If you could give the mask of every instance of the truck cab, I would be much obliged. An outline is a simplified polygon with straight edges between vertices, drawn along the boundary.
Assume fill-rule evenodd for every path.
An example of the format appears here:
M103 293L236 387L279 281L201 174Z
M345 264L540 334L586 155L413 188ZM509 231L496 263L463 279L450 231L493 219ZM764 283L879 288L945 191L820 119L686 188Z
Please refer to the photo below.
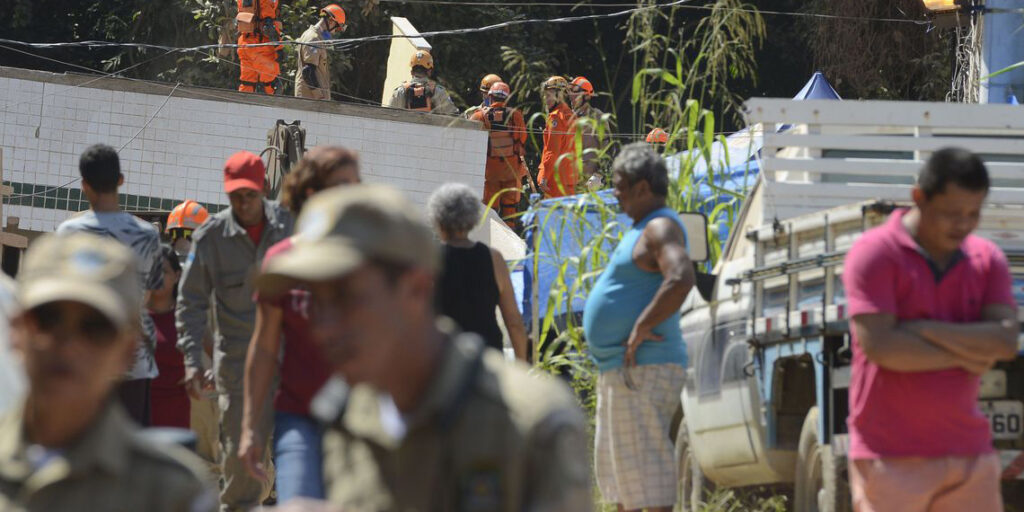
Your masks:
M1020 315L1024 320L1024 112L1019 106L867 101L830 102L752 99L744 107L749 126L767 127L759 160L761 175L743 203L721 257L712 271L715 285L708 297L692 292L683 305L681 324L691 359L681 400L682 419L675 434L681 510L698 510L709 489L774 485L792 493L793 511L851 511L847 469L847 392L850 382L851 342L841 277L845 253L861 233L882 223L894 208L909 204L911 187L920 168L931 152L946 146L962 146L979 154L986 162L993 184L976 234L996 242L1009 258ZM1020 337L1022 352L1015 361L1000 363L981 378L980 407L989 418L995 446L1003 461L1005 503L1024 503L1024 338ZM787 125L786 132L770 128Z

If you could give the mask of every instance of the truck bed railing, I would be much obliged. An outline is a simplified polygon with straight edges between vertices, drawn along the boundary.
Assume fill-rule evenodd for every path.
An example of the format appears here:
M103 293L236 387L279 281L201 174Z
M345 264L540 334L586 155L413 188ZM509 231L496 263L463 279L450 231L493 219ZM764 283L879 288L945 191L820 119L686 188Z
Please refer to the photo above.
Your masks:
M947 146L965 147L982 156L994 182L989 201L994 204L1024 204L1024 125L1024 110L1017 106L885 101L840 101L755 98L744 103L747 125L786 126L794 127L782 133L766 129L758 163L765 183L765 219L783 219L868 199L907 200L915 178L921 167L934 151Z

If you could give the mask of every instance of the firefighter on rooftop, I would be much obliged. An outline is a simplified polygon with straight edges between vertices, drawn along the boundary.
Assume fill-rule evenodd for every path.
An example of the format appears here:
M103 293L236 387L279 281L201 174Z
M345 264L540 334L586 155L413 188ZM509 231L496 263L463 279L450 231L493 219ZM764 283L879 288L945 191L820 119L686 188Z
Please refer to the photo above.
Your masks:
M345 31L347 27L345 11L338 4L331 4L320 10L320 18L318 22L307 29L298 40L297 53L297 66L295 96L303 98L326 100L331 99L331 80L329 66L329 50L323 41L327 41Z
M272 95L280 88L278 53L282 46L269 44L280 41L282 24L277 19L279 0L237 0L237 9L236 22L239 33L238 46L238 53L240 68L239 86L238 90L242 92L256 92Z
M410 64L412 77L395 89L388 106L392 108L403 108L409 110L449 115L459 115L459 110L454 104L445 88L432 79L434 64L433 58L427 50L417 50L410 59Z

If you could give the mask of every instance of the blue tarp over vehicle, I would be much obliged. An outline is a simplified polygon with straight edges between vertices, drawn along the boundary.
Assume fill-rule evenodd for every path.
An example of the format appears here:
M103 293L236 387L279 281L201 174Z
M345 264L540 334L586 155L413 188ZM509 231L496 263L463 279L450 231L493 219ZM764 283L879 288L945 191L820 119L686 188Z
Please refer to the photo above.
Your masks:
M580 268L585 274L595 271L590 265L576 263L580 257L587 259L590 254L581 254L594 238L602 234L606 235L599 249L610 254L624 229L632 225L632 220L618 210L618 204L610 189L593 193L540 201L524 214L523 221L525 226L537 225L536 229L529 229L526 235L527 259L513 270L512 278L521 312L527 327L532 323L532 291L536 285L539 316L542 321L551 299L550 293L564 267L564 281L571 286ZM759 170L756 156L764 142L759 130L752 130L748 127L726 138L724 143L716 141L711 150L710 168L703 157L697 156L692 169L696 191L694 204L698 210L708 215L722 202L736 201L728 192L742 196L754 182ZM795 99L841 99L819 71L814 74ZM560 317L568 311L582 313L584 297L574 297L567 311L568 297L555 297L562 302L555 310L555 316ZM677 176L684 158L695 158L682 153L665 157L670 173ZM717 228L719 239L724 242L728 237L728 227L723 221ZM599 202L615 211L614 218L607 218L607 208L598 207ZM534 270L534 250L536 246L537 266ZM727 192L723 194L713 194L715 188ZM777 129L782 132L790 127L782 126Z

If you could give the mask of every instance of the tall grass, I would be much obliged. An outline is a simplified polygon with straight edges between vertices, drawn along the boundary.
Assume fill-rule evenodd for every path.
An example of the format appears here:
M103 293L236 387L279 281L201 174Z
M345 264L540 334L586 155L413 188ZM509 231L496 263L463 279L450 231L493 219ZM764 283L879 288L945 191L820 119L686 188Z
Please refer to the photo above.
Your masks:
M720 226L731 227L745 194L720 187L715 170L730 166L730 162L713 161L712 148L716 142L724 143L724 135L716 133L718 113L702 107L702 102L724 110L735 110L739 101L727 88L728 79L754 76L754 53L765 34L764 21L751 5L738 0L717 0L707 15L690 31L682 31L678 9L637 11L626 21L623 42L631 47L635 66L630 94L634 126L661 127L669 133L669 141L662 149L665 155L677 155L678 164L669 188L668 205L678 211L702 211L708 216L709 268L719 256L724 240L719 240ZM598 193L589 192L582 201L545 208L528 229L535 230L531 255L534 270L543 262L557 268L557 277L549 289L535 291L548 297L545 309L532 311L533 325L529 326L534 345L534 361L542 370L571 375L580 392L592 389L596 373L589 362L579 317L564 313L585 300L597 276L602 272L627 226L619 224L617 206L607 204ZM551 72L551 63L533 62L509 47L505 53L506 71L511 73L514 90L529 90L526 84L537 83ZM605 172L625 140L610 132L616 117L608 113L601 120L585 119L579 121L596 135L600 143L592 152ZM573 241L580 250L563 252L560 243L548 254L539 250L544 239ZM545 121L544 113L537 111L528 116L533 136L541 131ZM581 173L582 130L577 130L576 155L570 155ZM638 0L638 5L651 5L655 0ZM705 175L694 172L698 166L708 169Z
M726 86L730 78L751 77L755 71L754 52L765 35L764 20L747 5L740 0L717 0L709 14L690 32L682 31L676 11L643 10L634 14L627 23L623 43L632 48L633 76L630 99L633 127L663 127L670 136L662 151L677 156L667 204L677 211L701 210L708 216L709 268L721 255L720 226L732 227L745 194L720 187L715 171L731 163L713 161L712 147L725 138L716 132L716 119L736 110L740 100ZM583 303L629 225L619 219L618 206L609 204L595 191L588 192L576 202L564 202L542 209L526 229L532 231L533 246L527 248L534 272L544 264L556 269L554 282L546 289L533 288L530 334L534 341L533 360L538 370L568 377L591 418L596 407L596 369L589 358L580 317L570 312ZM509 47L503 56L515 91L525 91L551 73L553 66L546 62L533 62ZM610 129L615 123L614 113L601 118L581 120L599 139L598 147L591 149L605 173L621 146L630 140L614 136ZM728 490L713 495L703 510L710 512L729 512L741 510L784 511L784 498L741 499ZM541 148L537 138L546 120L541 108L531 114L527 105L526 112L534 148ZM570 155L580 173L583 153L581 130L577 130L575 155ZM572 241L549 244L551 251L541 251L545 241ZM548 298L542 311L537 303L541 296ZM654 0L638 0L638 5L654 4ZM517 105L529 104L524 93ZM698 165L707 169L706 173L696 173Z

